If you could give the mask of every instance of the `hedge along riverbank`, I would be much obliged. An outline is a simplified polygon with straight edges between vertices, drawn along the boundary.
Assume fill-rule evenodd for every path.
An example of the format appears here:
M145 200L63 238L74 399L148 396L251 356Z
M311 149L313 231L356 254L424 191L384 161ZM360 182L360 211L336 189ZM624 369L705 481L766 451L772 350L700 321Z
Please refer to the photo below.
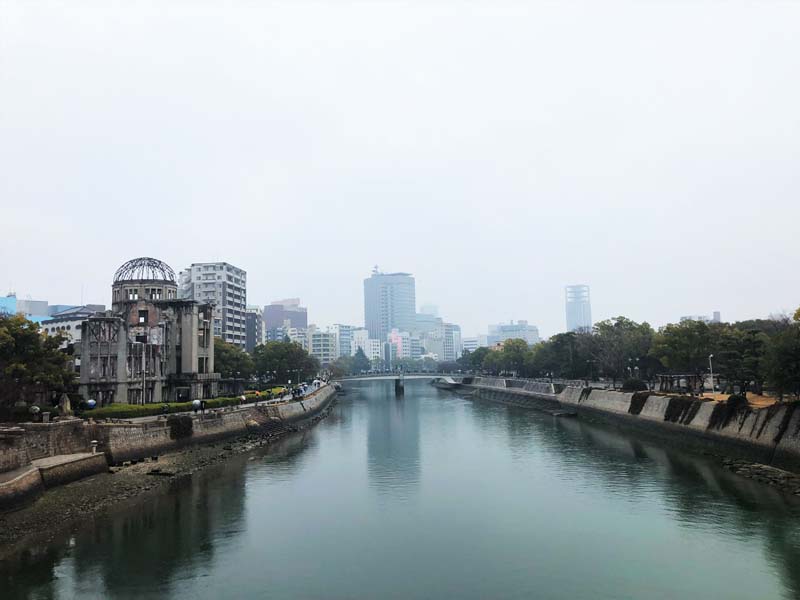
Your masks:
M100 408L83 411L80 416L84 418L103 419L109 418L116 419L122 419L160 415L165 414L164 409L165 404L168 408L168 414L193 411L192 401L180 403L158 403L141 405L121 404L113 404ZM213 409L238 405L240 401L240 397L220 397L206 400L205 409ZM260 395L252 394L245 394L245 402L249 403L263 400L267 398L266 392ZM284 388L273 388L272 393L279 393Z

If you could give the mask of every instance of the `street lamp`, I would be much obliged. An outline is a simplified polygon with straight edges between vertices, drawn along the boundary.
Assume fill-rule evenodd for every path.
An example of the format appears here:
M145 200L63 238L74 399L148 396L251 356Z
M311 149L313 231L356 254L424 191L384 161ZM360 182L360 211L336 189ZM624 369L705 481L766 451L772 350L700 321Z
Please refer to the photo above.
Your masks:
M712 395L715 391L714 379L713 372L713 367L712 360L714 356L713 354L709 354L708 361L709 359L709 367L711 379L711 389Z

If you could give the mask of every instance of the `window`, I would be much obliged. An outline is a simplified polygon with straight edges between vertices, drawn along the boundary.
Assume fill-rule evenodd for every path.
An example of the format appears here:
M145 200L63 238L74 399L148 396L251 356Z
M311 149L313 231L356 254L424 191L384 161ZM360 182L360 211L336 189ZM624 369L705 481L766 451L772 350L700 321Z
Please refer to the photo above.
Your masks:
M146 310L139 310L138 313L138 323L141 324L147 324L148 322L148 311Z
M138 300L138 289L134 288L128 288L127 291L127 296L129 301L134 300Z

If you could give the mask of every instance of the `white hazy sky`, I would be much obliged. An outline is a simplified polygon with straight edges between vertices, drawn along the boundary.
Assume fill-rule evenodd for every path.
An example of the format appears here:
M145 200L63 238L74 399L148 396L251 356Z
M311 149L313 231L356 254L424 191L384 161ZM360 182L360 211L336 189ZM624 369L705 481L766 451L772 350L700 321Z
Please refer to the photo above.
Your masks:
M418 304L436 303L445 318L461 324L466 336L504 319L529 319L547 336L564 329L563 285L577 282L591 284L595 320L621 314L658 325L686 315L721 310L726 320L761 316L800 305L798 224L800 220L800 2L521 2L171 1L0 1L0 290L62 304L83 301L109 303L112 273L124 261L135 256L157 256L178 270L193 262L225 260L248 271L248 304L261 304L287 296L301 296L314 323L363 323L362 280L374 265L415 274Z

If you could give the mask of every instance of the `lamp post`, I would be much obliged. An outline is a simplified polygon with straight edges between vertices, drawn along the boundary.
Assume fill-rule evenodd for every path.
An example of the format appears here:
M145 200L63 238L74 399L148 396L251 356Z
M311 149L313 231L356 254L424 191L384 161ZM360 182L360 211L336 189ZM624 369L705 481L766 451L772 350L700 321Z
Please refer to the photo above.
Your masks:
M708 361L709 359L709 367L711 379L711 389L712 395L715 391L714 378L713 371L713 367L712 360L714 356L713 354L709 354Z

